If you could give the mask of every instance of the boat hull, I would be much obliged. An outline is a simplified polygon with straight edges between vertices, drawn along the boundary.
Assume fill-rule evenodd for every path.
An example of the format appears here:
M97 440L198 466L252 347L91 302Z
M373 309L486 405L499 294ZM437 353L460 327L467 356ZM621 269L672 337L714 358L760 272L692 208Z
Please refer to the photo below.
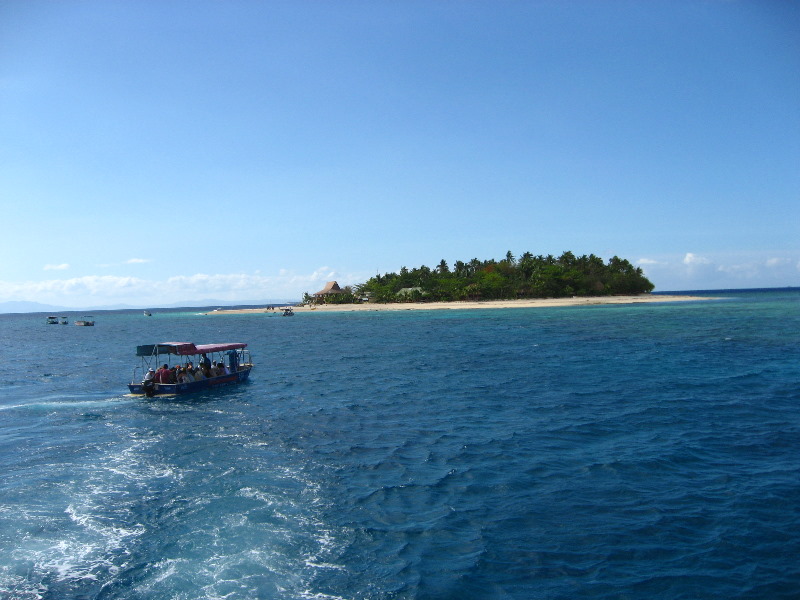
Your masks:
M131 394L140 395L150 395L154 396L163 395L178 395L191 393L220 386L241 383L247 380L251 371L251 367L240 370L236 373L228 375L224 375L192 382L171 384L165 384L155 383L152 391L148 394L143 383L132 383L128 384L129 389Z

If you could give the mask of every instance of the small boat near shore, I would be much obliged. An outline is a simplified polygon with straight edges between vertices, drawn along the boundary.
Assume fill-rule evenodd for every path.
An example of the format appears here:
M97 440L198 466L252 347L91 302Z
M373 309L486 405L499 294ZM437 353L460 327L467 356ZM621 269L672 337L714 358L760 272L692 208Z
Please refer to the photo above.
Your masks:
M57 316L48 316L47 319L47 324L59 324L59 321Z
M85 315L87 316L83 316L81 320L77 320L75 323L76 326L94 326L95 324L94 317L90 315Z
M145 316L149 317L153 315L152 314L150 311L146 310L144 310L144 316Z
M252 359L245 343L197 344L189 342L166 342L162 343L137 346L135 355L141 358L141 365L134 368L132 379L128 386L131 394L148 396L184 394L224 385L241 383L247 380L253 367ZM184 368L188 364L199 366L205 363L215 363L223 369L225 373L188 381L177 381L163 382L155 375L156 370L166 365L169 370ZM177 361L177 365L170 367L172 361Z

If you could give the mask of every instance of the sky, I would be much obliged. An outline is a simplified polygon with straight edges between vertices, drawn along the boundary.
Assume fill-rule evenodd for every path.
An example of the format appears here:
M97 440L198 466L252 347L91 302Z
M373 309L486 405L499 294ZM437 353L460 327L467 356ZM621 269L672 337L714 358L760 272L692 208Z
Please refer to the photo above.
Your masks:
M0 0L0 302L29 301L73 307L126 305L152 307L210 299L240 303L297 300L336 279L344 287L405 267L533 254L618 256L640 265L659 291L800 286L800 4L786 1L688 0L617 1L575 0L276 1Z

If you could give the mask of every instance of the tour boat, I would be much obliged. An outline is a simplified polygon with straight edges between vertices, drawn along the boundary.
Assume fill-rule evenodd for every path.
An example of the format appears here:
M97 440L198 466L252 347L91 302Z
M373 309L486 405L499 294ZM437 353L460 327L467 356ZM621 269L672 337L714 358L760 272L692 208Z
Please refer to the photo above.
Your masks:
M136 356L141 358L141 366L135 367L129 389L132 394L150 396L190 393L223 385L240 383L247 380L253 365L246 343L195 344L190 342L166 342L164 343L136 346ZM196 367L202 364L205 360L223 365L226 370L225 374L189 381L174 383L162 383L156 380L155 373L166 364L168 368L175 367L185 367L189 363ZM151 368L153 373L149 375Z
M95 322L93 317L89 315L85 316L83 316L81 320L77 320L74 325L81 326L94 326Z
M58 317L56 316L48 316L47 319L47 324L59 324Z
M150 311L146 310L144 310L144 316L152 316L152 313Z

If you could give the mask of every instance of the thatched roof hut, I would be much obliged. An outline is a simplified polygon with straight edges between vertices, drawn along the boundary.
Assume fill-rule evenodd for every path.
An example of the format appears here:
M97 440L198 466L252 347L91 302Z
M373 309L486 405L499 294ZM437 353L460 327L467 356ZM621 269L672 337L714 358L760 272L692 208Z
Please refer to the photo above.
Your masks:
M339 286L336 281L331 281L326 283L325 287L321 290L313 294L314 298L319 298L330 295L342 293L344 292Z

